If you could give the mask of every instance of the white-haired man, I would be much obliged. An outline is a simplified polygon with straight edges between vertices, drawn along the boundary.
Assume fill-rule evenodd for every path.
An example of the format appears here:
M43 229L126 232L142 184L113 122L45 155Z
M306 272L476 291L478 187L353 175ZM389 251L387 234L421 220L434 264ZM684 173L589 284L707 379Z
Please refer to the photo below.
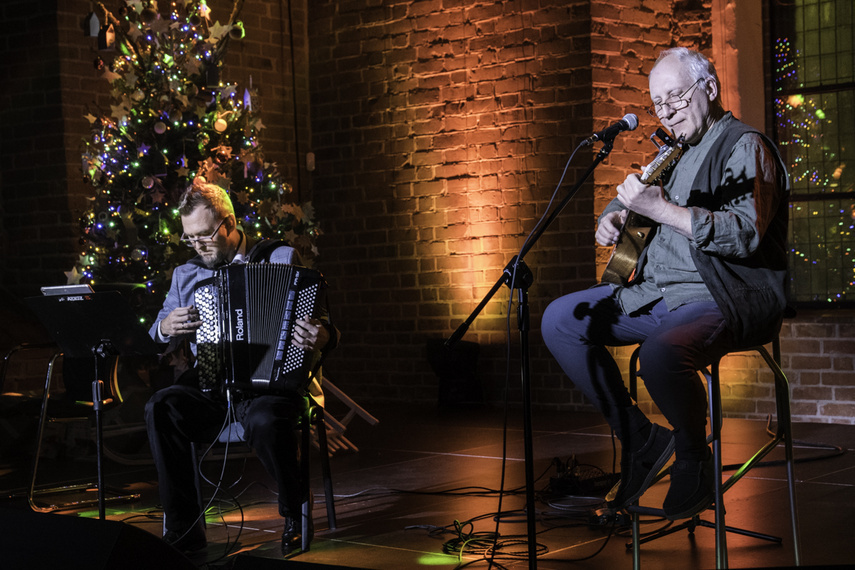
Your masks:
M722 109L719 80L712 65L701 53L683 48L663 50L649 74L650 113L687 146L683 156L661 184L645 185L635 173L617 187L617 196L601 214L594 238L603 246L615 244L629 209L658 223L658 229L641 256L633 280L624 286L603 285L555 299L545 311L542 322L543 340L570 379L602 413L621 441L621 483L613 504L617 509L633 503L643 494L660 468L677 452L663 509L669 519L689 518L712 503L714 477L711 454L706 441L706 398L698 370L731 350L770 341L778 331L786 303L788 184L785 168L773 144L764 136ZM616 364L605 347L641 343L640 373L650 394L672 429L652 423L631 400Z

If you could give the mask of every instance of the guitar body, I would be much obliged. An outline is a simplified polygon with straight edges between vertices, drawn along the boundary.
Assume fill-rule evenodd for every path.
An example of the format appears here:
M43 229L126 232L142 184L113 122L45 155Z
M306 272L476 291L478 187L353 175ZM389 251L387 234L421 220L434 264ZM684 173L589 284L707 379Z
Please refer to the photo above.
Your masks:
M641 253L647 245L656 228L656 223L651 220L632 211L628 211L627 216L602 277L601 282L625 286L635 277L636 269ZM659 147L659 152L657 156L645 169L640 179L643 184L651 184L657 182L679 159L683 152L682 138L676 142L660 128L654 136L660 137L665 143Z

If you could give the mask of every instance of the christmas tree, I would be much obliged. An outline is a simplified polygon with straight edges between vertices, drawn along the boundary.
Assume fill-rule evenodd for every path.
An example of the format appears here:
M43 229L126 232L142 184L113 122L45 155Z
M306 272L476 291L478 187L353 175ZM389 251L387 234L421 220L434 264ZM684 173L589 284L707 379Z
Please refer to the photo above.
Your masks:
M241 93L235 85L223 85L218 78L228 42L244 37L243 24L237 20L243 0L237 0L227 24L212 23L210 10L204 0L172 1L168 13L159 12L156 0L125 0L114 14L102 4L84 20L86 33L97 38L100 55L95 63L111 86L112 105L109 112L88 113L91 135L85 139L82 160L84 177L94 190L90 206L81 219L81 245L85 248L73 269L67 273L69 283L144 285L146 293L141 312L142 321L150 321L166 293L172 269L195 254L179 242L182 231L177 206L180 195L197 177L219 185L229 191L239 225L252 237L284 239L299 250L308 265L317 253L314 240L319 231L313 220L311 203L295 204L292 187L284 181L275 164L265 162L258 134L265 127L254 109L252 84Z

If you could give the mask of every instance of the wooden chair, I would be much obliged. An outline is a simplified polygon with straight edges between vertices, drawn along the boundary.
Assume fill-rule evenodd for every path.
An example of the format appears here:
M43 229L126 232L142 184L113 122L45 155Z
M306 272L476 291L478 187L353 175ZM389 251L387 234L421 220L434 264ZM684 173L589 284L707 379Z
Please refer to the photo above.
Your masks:
M47 512L88 507L98 505L102 512L104 503L121 503L139 500L140 494L122 494L117 491L107 489L103 482L103 456L101 452L102 429L100 422L100 413L122 404L122 397L118 382L118 358L113 358L105 375L108 381L95 383L86 378L86 383L92 383L100 393L94 394L88 401L71 397L66 393L56 393L53 383L56 364L63 356L63 352L55 351L47 362L44 386L42 394L35 448L27 496L30 507L35 511ZM37 485L39 464L47 423L80 422L78 421L94 422L93 434L96 444L96 464L98 479L96 483L65 485L45 488ZM11 349L5 356L0 373L0 390L3 386L13 357L34 350L44 350L54 345L34 344L22 344ZM82 492L95 491L98 498L70 500L63 502L43 502L40 497ZM66 378L64 383L68 385L70 379Z

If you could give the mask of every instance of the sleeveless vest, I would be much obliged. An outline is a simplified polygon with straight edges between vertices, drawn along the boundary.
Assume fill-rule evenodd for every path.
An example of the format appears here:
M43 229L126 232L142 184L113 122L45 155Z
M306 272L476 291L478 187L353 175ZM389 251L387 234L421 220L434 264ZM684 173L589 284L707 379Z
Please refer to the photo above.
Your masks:
M788 201L789 185L784 164L774 144L764 135L742 122L735 121L733 126L721 134L698 171L693 183L693 194L697 197L695 202L687 205L703 207L712 210L718 209L723 202L733 198L721 195L726 190L719 186L727 160L738 140L747 133L756 133L761 137L768 150L773 153L778 164L778 179L782 189L782 199L755 253L746 258L727 258L692 248L692 258L701 276L723 314L737 346L743 348L768 343L778 333L787 303L788 259L786 244L789 209Z

